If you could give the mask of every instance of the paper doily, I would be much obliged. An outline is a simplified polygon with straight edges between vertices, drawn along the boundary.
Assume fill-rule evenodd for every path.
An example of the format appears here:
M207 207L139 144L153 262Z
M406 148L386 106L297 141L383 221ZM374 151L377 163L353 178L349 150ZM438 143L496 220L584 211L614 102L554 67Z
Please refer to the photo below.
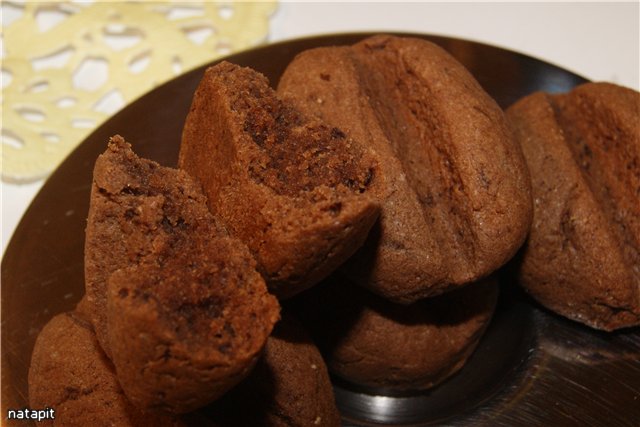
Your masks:
M126 104L156 86L181 73L233 51L240 50L264 41L268 33L269 18L276 8L275 1L226 3L206 1L148 1L126 2L104 1L84 2L21 2L3 1L2 126L2 179L11 182L28 182L43 178L56 168L72 149L109 116ZM7 16L15 17L7 23Z

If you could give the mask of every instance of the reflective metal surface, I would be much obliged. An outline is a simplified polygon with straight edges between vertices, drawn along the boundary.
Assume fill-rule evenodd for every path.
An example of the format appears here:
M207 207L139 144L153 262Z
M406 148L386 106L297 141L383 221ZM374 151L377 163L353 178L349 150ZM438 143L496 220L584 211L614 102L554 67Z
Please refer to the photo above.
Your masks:
M336 395L347 426L367 426L382 423L395 425L502 426L638 426L640 421L640 335L636 329L611 334L594 331L548 312L536 306L517 290L507 289L493 322L468 364L455 376L432 391L408 397L383 397L356 391L353 386L342 384L336 385ZM504 281L503 288L514 286Z
M336 396L347 426L364 426L386 423L393 425L512 426L640 426L640 332L638 328L610 334L600 333L555 316L540 308L518 290L512 281L505 279L498 312L478 349L464 369L454 377L430 392L411 396L390 396L376 395L336 381ZM173 167L176 163L181 131L191 98L203 72L202 68L180 77L143 97L112 118L88 138L49 179L26 213L6 251L2 265L2 415L9 408L23 408L27 403L27 372L35 338L45 323L56 314L73 308L83 293L83 242L93 164L98 154L104 151L109 136L119 133L131 142L138 154ZM557 92L566 91L585 79L546 63L515 53L471 42L440 37L420 36L440 44L467 66L487 91L505 108L524 95L539 90ZM227 59L238 64L250 66L267 75L274 86L283 70L296 53L311 47L353 43L367 34L349 34L303 39L271 45L234 55Z

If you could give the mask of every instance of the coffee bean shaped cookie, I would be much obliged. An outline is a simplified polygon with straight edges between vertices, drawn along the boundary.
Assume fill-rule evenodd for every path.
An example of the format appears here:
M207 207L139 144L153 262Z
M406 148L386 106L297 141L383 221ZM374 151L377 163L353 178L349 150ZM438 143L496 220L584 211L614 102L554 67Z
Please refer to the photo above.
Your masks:
M524 288L538 301L555 312L598 329L611 330L640 324L640 93L608 83L587 83L566 94L536 93L521 100L506 111L523 151L532 176L534 207L533 225L519 265L519 279Z
M296 310L318 344L332 373L354 384L367 387L374 392L402 392L430 389L450 377L461 369L476 347L492 317L497 302L498 286L494 279L488 278L436 297L425 299L409 305L396 304L378 296L340 276L334 275L316 288L293 302Z
M103 352L95 337L90 322L77 312L59 314L51 320L40 333L36 341L31 360L29 372L29 402L32 408L51 408L55 418L42 420L36 424L42 426L90 426L105 427L116 426L129 427L164 426L181 427L187 425L177 418L145 412L135 407L125 396L118 382L113 365Z
M264 76L253 70L223 62L207 69L196 92L184 127L178 165L201 182L208 199L210 210L231 234L246 243L256 260L259 268L271 291L283 299L311 286L334 270L361 246L378 215L378 206L369 199L368 189L376 175L377 164L369 153L356 144L341 131L314 119L308 119L289 104L279 99Z
M376 35L352 46L311 49L297 56L287 68L278 84L278 93L303 111L343 130L346 135L364 143L375 152L380 165L378 177L369 190L382 206L380 219L363 248L347 263L346 270L356 282L395 302L408 303L470 283L493 272L511 258L523 242L530 225L532 211L529 176L519 147L513 140L501 110L464 67L438 46L423 40Z

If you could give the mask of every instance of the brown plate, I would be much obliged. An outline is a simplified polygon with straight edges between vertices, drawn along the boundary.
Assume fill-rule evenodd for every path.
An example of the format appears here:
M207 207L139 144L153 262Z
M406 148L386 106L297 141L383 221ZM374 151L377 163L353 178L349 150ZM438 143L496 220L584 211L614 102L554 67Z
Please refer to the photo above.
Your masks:
M484 425L491 426L570 425L637 426L640 419L640 333L638 328L611 334L600 333L558 317L540 308L515 288L510 280L505 279L498 311L477 351L460 373L430 392L409 396L380 396L335 381L336 397L346 425L370 425L378 423L401 425ZM56 314L72 309L83 294L83 245L92 170L95 159L105 148L108 137L118 132L132 143L137 154L170 166L176 163L182 126L194 91L204 71L203 67L177 78L144 96L111 118L74 151L49 179L31 205L15 232L2 261L2 418L9 408L24 408L27 404L27 372L35 338L46 322ZM472 42L440 37L413 35L435 41L462 62L503 108L533 91L564 92L585 81L581 77L541 61L516 53ZM296 53L312 47L352 43L370 34L345 34L302 39L269 45L227 57L229 61L253 68L265 74L274 85L286 66Z

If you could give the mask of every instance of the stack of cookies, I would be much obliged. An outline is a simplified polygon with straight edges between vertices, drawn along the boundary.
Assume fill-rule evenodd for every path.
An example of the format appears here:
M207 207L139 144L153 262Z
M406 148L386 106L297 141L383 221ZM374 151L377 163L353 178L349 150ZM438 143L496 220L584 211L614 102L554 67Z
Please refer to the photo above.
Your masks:
M640 324L640 171L639 94L610 84L589 84L565 95L533 94L504 112L460 63L430 41L377 35L350 46L317 48L298 55L283 74L275 91L257 71L224 62L208 68L197 90L184 127L177 170L137 157L123 137L113 137L95 165L85 248L86 295L75 311L55 317L38 336L28 379L32 407L56 407L56 421L64 425L189 425L203 423L224 426L340 426L329 373L376 393L417 392L432 388L458 372L477 346L495 311L499 287L494 274L522 249L516 265L522 286L537 300L556 312L599 329L611 330Z

